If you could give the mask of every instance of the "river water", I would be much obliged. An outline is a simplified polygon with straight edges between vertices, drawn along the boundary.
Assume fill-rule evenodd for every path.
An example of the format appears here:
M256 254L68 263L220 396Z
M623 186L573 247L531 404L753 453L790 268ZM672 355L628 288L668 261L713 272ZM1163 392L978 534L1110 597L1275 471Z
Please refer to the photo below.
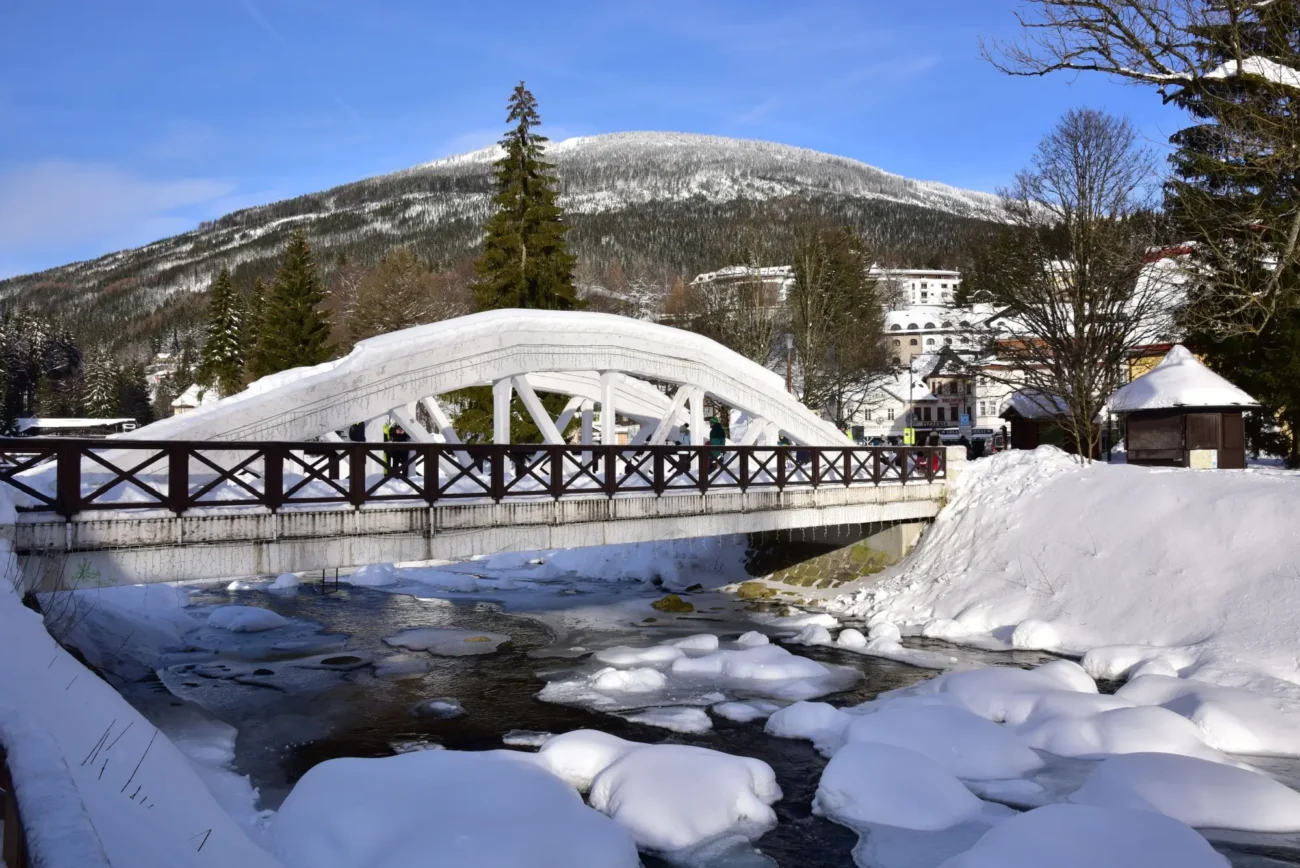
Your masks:
M825 762L808 743L764 735L761 721L742 725L715 718L712 732L686 735L629 722L613 715L538 701L535 697L548 680L576 666L587 651L618 644L644 645L691 633L711 632L730 637L752 628L740 603L717 596L693 596L698 611L690 616L600 622L576 630L555 616L568 603L555 595L541 605L515 606L511 613L484 599L429 599L346 585L330 590L304 585L297 594L209 591L194 598L198 606L237 603L265 607L293 620L292 628L243 636L220 654L180 661L161 671L162 685L126 693L138 705L174 703L173 695L196 704L239 730L234 764L260 790L262 808L277 808L296 780L317 763L337 757L382 757L415 743L461 750L497 749L511 730L560 733L583 728L597 729L636 741L692 744L765 760L774 770L785 797L774 806L780 823L755 846L783 868L843 868L851 865L856 833L811 814L811 803ZM376 677L369 661L399 652L382 641L402 630L426 625L510 634L511 641L492 654L457 657L428 656L429 671L407 678ZM933 672L894 662L829 649L793 647L789 649L821 661L854 667L864 677L850 690L824 698L837 705L856 703L932 676ZM1224 849L1238 866L1300 864L1297 854L1247 846ZM467 713L451 720L413 716L415 705L434 697L454 697ZM947 650L995 664L1031 666L1045 659L1038 653L988 654ZM607 594L609 608L649 602L657 592L625 589ZM580 603L599 609L604 601L598 592ZM645 856L647 867L664 864Z

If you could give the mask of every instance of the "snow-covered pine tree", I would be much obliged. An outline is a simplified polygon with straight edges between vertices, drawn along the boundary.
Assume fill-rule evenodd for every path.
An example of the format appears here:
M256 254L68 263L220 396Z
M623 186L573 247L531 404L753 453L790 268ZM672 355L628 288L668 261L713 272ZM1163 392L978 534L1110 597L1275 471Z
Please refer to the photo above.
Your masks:
M256 277L245 299L245 317L241 330L245 363L245 380L250 379L254 376L252 371L260 340L260 331L267 293L267 286L261 277Z
M118 382L119 372L116 363L107 350L101 347L93 350L88 354L83 366L83 378L82 411L88 418L116 418L120 412L118 390Z
M155 418L150 399L150 392L143 362L137 360L119 368L117 385L118 403L118 411L122 416L134 418L138 425L150 424Z
M324 308L325 294L305 233L297 231L290 238L275 276L264 300L259 318L257 350L250 364L250 372L253 377L261 377L294 367L315 365L328 360L331 354L329 343L330 325Z
M198 379L206 385L214 385L223 396L234 394L242 388L244 373L244 339L243 332L245 315L243 296L234 286L228 269L223 267L214 281L209 294L208 320Z
M509 308L573 309L579 305L572 282L576 258L569 253L565 239L569 228L563 221L552 166L542 158L546 138L533 131L541 122L535 99L521 80L510 97L507 122L516 123L500 142L505 155L495 163L497 191L493 200L496 210L487 223L483 253L475 264L478 277L472 288L478 310Z

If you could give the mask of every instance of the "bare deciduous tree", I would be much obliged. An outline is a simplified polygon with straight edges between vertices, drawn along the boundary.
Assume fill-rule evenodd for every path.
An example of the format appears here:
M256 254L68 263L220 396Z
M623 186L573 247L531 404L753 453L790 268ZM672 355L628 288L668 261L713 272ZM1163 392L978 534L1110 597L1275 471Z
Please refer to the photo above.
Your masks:
M1300 305L1300 194L1296 180L1300 157L1300 33L1295 0L1032 0L1018 17L1024 31L1021 40L983 45L984 56L1008 74L1040 76L1059 71L1097 71L1158 88L1163 99L1189 109L1215 131L1218 170L1228 174L1245 169L1259 186L1258 195L1239 197L1226 209L1211 184L1198 196L1181 189L1180 226L1195 246L1198 281L1185 315L1191 328L1218 336L1258 332L1278 313ZM1224 81L1238 82L1240 87L1224 88ZM1278 208L1279 191L1288 204Z
M354 341L420 324L443 320L467 314L472 308L470 295L464 280L454 273L432 271L410 248L399 247L388 252L375 267L362 273L355 282L355 287L347 313L347 325L350 337Z
M1101 434L1096 423L1109 396L1123 383L1124 362L1131 348L1152 342L1170 323L1170 308L1178 287L1169 270L1148 262L1155 237L1154 221L1145 217L1143 189L1153 174L1153 157L1139 145L1129 122L1092 110L1073 110L1041 141L1030 167L1017 175L1014 187L1004 192L1012 225L984 260L987 273L978 276L979 284L1001 311L995 342L998 365L984 369L984 376L1017 388L1046 415L1056 418L1083 456L1097 453Z

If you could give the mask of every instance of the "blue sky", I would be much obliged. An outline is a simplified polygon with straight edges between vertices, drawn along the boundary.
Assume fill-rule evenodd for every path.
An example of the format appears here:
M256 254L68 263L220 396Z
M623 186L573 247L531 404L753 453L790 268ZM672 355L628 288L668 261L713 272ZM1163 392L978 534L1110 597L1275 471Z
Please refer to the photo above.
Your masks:
M1096 78L1008 79L978 58L978 39L1015 36L1017 0L733 0L614 0L552 3L424 0L56 0L8 5L0 35L0 277L23 273L156 240L235 209L320 189L489 144L502 130L505 99L516 80L527 79L552 138L638 129L683 131L773 140L848 156L905 175L986 190L1005 184L1064 109L1085 104L1129 115L1155 145L1163 142L1182 120L1151 91Z

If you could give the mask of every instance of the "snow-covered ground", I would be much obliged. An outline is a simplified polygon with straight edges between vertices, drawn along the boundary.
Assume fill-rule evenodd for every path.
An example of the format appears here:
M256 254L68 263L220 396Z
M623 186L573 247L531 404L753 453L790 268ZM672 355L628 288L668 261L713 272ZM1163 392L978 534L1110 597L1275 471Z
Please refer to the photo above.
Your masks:
M1079 463L1055 448L1045 447L1031 452L1011 451L971 464L954 487L951 500L909 559L883 580L830 601L832 612L864 619L872 626L894 624L903 632L983 647L1031 648L1079 656L1090 675L1108 679L1175 675L1222 687L1256 691L1290 712L1300 699L1300 532L1294 518L1300 508L1300 475L1272 470L1195 471ZM1287 751L1300 752L1300 740Z

